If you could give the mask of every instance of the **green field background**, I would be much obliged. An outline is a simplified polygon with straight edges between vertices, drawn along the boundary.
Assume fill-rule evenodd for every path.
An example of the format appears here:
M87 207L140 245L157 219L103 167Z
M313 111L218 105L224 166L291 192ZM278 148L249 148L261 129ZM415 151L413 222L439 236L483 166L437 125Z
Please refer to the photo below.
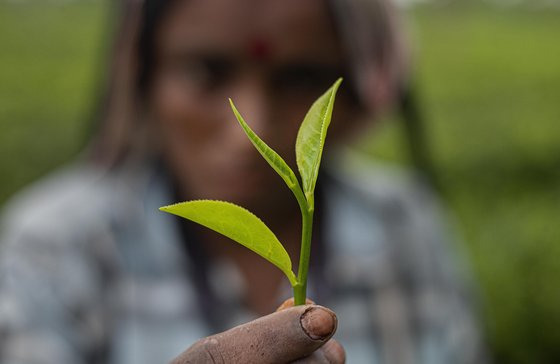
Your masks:
M560 89L560 8L540 6L528 1L516 6L485 5L474 1L452 2L416 5L406 12L415 49L417 90L427 122L427 135L446 202L455 215L484 298L484 316L488 339L496 363L560 363ZM0 204L4 203L16 190L74 158L85 144L104 64L110 14L108 1L0 1ZM388 120L379 124L367 139L360 144L360 149L376 157L408 164L400 123Z

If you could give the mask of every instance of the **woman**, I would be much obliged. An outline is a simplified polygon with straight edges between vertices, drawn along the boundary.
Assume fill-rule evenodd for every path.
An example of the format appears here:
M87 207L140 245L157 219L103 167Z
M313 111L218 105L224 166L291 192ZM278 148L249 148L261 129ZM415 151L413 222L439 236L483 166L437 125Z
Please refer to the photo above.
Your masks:
M308 106L340 75L346 79L337 99L328 145L340 145L362 130L369 120L391 105L406 76L402 51L392 8L386 1L262 0L126 1L105 104L91 148L91 159L53 177L15 200L3 222L0 303L1 356L3 362L112 363L153 363L168 360L187 349L176 362L344 362L344 352L351 363L480 363L483 359L467 292L446 246L434 202L425 190L393 172L332 155L320 177L309 289L309 296L338 313L338 343L331 338L337 327L337 318L332 311L316 305L292 308L251 321L272 311L291 294L281 272L258 256L212 232L159 213L157 207L182 200L201 198L228 200L250 209L271 227L292 257L297 257L299 246L299 209L289 190L254 150L233 117L226 98L231 97L253 129L292 165L295 135ZM236 329L197 341L232 327Z

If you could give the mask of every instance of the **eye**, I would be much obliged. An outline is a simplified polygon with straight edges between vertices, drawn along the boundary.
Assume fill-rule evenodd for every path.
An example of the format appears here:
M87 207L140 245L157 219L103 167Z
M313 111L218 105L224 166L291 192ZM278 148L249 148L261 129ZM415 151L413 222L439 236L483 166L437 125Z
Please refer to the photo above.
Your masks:
M203 91L211 91L224 86L230 81L235 67L234 62L226 57L215 55L204 55L200 56L194 56L182 57L180 64L180 72L182 80Z
M315 98L317 93L321 93L326 89L339 77L343 76L343 72L341 68L334 66L329 66L313 64L295 64L279 68L274 74L272 82L273 87L277 92L298 93L307 93L312 94Z

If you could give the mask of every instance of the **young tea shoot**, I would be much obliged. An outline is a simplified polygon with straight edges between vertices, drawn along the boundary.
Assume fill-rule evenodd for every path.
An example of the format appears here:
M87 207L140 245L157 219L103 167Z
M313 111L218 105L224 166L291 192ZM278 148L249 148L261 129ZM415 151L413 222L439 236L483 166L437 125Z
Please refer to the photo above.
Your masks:
M308 271L310 258L312 229L314 209L314 192L328 127L331 120L335 96L342 79L338 79L326 92L315 101L307 113L298 131L295 148L297 166L301 180L301 184L294 172L280 156L253 132L230 99L231 107L239 123L256 149L285 182L296 198L302 215L302 230L299 266L297 277L292 268L292 262L285 248L263 221L244 208L229 202L210 200L201 200L189 201L161 207L160 210L185 218L218 232L255 252L276 266L285 274L293 288L295 305L305 304Z

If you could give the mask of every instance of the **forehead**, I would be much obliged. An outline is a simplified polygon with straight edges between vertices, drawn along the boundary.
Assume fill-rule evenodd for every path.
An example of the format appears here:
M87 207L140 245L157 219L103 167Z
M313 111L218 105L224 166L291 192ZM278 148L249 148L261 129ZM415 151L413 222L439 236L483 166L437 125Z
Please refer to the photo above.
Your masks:
M167 50L179 49L212 50L218 49L237 53L247 52L252 42L266 43L275 59L287 58L336 59L340 57L340 47L324 0L181 0L176 3L163 21L159 31L157 41L160 47Z

